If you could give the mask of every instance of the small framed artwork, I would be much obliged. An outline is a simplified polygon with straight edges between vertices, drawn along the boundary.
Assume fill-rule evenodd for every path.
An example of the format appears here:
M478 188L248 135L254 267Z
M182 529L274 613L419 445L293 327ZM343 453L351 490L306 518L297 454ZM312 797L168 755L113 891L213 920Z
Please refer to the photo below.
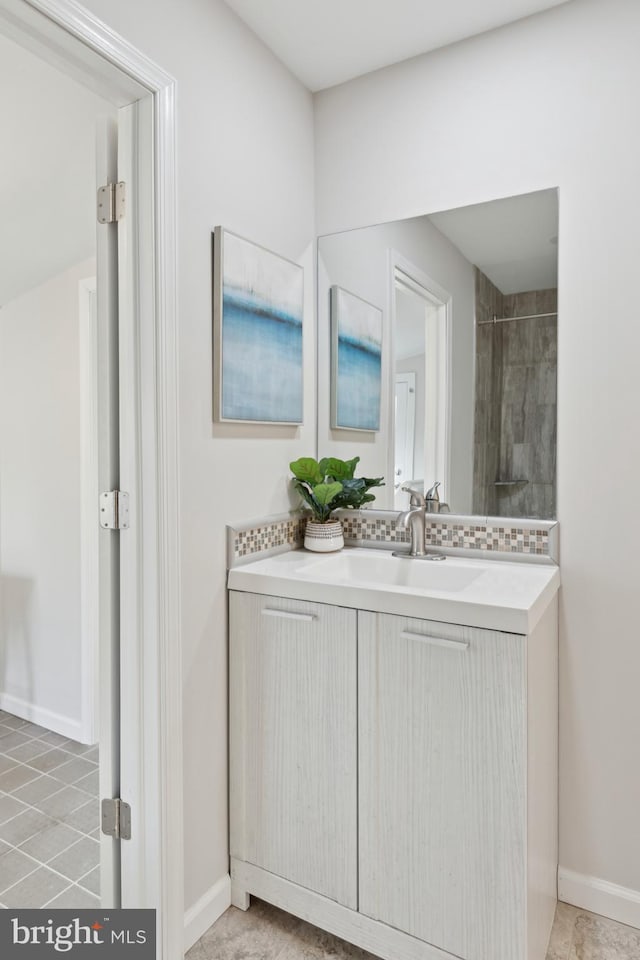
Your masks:
M220 421L297 425L303 422L303 267L220 227L215 227L213 239L214 402L214 420Z
M345 429L376 432L380 429L380 413L382 370L382 310L352 293L334 285L330 290L331 324L331 425L333 429Z

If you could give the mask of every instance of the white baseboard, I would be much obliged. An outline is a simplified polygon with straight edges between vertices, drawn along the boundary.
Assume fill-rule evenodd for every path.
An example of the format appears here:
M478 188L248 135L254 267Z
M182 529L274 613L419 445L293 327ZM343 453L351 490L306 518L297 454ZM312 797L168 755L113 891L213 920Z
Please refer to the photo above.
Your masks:
M192 906L185 912L184 925L184 945L185 953L193 946L213 923L231 906L231 886L230 877L227 873L215 884Z
M608 918L640 929L640 892L598 878L580 874L560 867L558 873L558 894L559 900Z
M82 727L81 722L41 707L22 699L0 691L0 709L26 720L30 721L56 733L79 742L83 742Z

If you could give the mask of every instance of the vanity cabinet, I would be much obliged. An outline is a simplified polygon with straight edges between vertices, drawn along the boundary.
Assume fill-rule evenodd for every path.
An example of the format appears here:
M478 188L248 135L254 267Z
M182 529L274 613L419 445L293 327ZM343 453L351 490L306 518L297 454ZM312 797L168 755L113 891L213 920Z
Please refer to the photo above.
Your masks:
M359 908L362 913L468 960L522 957L524 928L525 807L523 766L526 754L525 707L525 640L523 636L360 611L358 623L359 675Z
M557 831L557 601L555 596L529 636L312 602L230 591L232 902L246 909L249 893L261 897L388 960L544 960L556 899Z
M232 592L230 596L231 645L230 653L231 855L355 910L357 906L357 652L356 611L324 604Z

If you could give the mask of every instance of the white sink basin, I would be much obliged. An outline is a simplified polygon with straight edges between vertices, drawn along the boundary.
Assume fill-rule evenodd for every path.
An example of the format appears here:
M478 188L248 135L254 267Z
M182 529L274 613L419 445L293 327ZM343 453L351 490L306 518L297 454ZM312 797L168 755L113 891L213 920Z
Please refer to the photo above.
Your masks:
M328 582L357 583L387 588L396 586L414 588L419 590L455 593L463 590L486 573L484 568L457 562L410 559L393 557L390 553L366 550L361 552L346 552L314 562L301 564L299 575Z
M531 631L560 584L557 566L540 564L448 556L444 561L413 560L393 557L391 551L347 546L342 552L321 556L302 550L294 550L234 567L229 572L228 584L230 589L289 598L314 601L353 608L525 634Z

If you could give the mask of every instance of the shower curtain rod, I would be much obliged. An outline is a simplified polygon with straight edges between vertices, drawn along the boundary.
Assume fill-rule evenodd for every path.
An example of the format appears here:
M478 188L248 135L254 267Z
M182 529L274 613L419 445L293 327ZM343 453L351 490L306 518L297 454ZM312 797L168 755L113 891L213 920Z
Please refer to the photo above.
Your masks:
M518 316L499 318L495 315L492 319L488 320L478 321L477 325L493 324L507 322L515 320L527 320L532 319L553 317L558 315L556 310L556 312L536 314L534 315Z

